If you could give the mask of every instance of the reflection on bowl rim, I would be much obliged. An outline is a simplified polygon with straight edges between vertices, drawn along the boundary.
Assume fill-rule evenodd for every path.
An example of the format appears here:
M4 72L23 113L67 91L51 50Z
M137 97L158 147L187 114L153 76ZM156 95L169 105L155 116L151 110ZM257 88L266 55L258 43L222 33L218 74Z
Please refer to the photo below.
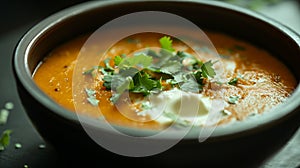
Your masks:
M33 97L43 105L57 115L72 123L79 124L78 116L75 113L63 108L51 99L41 90L37 86L32 79L27 60L30 50L42 35L46 33L56 25L87 10L95 9L99 7L103 7L115 4L116 3L129 3L140 2L138 1L103 1L101 2L86 2L63 10L43 20L31 29L23 36L15 50L14 69L20 81ZM285 117L290 113L295 111L299 106L300 89L299 84L287 101L289 103L278 106L279 110L276 112L268 112L253 118L254 119L247 119L242 122L237 122L220 126L215 129L210 138L214 138L225 137L235 135L239 135L242 133L249 133L257 129L255 128L263 129L271 126ZM224 8L235 12L239 14L243 14L261 21L265 24L268 24L290 37L300 46L300 36L296 33L285 26L269 18L250 10L240 7L221 2L216 1L212 3L205 1L198 1L188 0L187 3L199 3L215 7ZM151 135L157 131L152 130L143 130L135 128L131 128L122 126L115 126L119 129L131 135L144 136ZM184 139L198 138L199 134L199 128L193 128ZM87 118L87 123L89 124L93 123L96 119ZM176 136L172 137L165 137L168 138L176 138ZM148 1L152 3L156 1ZM24 76L24 72L26 72L26 76ZM280 107L284 105L284 109ZM163 1L167 2L169 1L165 0Z

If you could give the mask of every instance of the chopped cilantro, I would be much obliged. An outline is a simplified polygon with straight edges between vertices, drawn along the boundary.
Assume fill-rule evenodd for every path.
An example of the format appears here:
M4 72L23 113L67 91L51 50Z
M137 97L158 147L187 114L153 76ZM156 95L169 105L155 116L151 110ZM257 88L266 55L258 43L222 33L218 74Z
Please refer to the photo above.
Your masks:
M98 69L102 67L100 66L93 66L92 68L87 70L82 73L85 75L90 75L94 76L93 72Z
M201 67L202 72L202 76L206 78L210 77L214 77L216 74L212 66L213 66L214 62L213 64L211 60L209 61L204 63Z
M136 55L138 56L124 58L122 62L121 61L119 65L118 65L120 69L128 68L132 67L145 68L149 66L149 64L150 66L153 60L151 56L143 55L145 54L139 54L141 55Z
M114 59L114 63L117 67L122 61L124 59L120 56L116 56Z
M103 86L108 90L109 89L111 89L112 84L112 80L113 76L111 75L105 75L103 78L104 84L103 82Z
M121 84L116 87L116 91L118 94L122 94L125 90L128 90L134 87L134 85L133 80L131 76L127 76L122 82Z
M176 61L168 61L160 67L160 71L167 74L173 75L181 71L182 69L182 64L180 62Z
M228 101L230 104L237 104L239 99L240 99L240 96L229 96Z
M236 85L238 81L238 78L236 77L232 79L227 83L230 85Z
M176 55L180 57L181 58L196 58L194 56L186 52L182 51L178 51Z
M142 102L141 107L143 110L148 110L152 108L151 103L148 101L144 102Z
M94 90L85 88L87 89L85 89L87 96L88 96L87 101L94 106L98 106L99 101L96 97L96 95L95 97L96 91Z
M103 86L108 90L113 89L114 93L110 99L112 103L116 103L123 93L127 91L134 93L142 94L146 96L152 93L158 93L169 87L162 87L162 82L165 82L173 87L178 87L182 90L189 92L198 92L202 90L204 78L214 77L216 74L213 68L214 62L210 61L203 63L194 56L184 51L180 51L174 52L175 50L172 45L172 41L170 37L165 36L159 39L161 47L160 53L148 48L145 50L134 53L132 57L126 57L126 55L115 56L113 61L114 69L110 64L111 62L109 58L104 60L105 67L93 67L93 69L87 71L85 74L92 74L95 69L100 69L100 71L103 75ZM95 97L93 92L86 91L88 95L88 100L92 105L97 105L98 101Z
M196 80L198 84L202 85L203 83L203 79L202 72L200 71L195 71L194 74L195 80Z
M7 130L3 131L1 136L0 139L0 151L3 151L10 143L10 135L12 131L10 130Z
M190 74L187 74L185 78L187 79L180 85L180 89L187 92L192 92L196 93L200 91L202 89L201 85L198 84L196 79L195 78L195 77Z
M171 37L165 36L161 38L160 37L159 43L160 41L161 48L164 50L166 50L170 52L174 52L175 50L172 46L172 40L169 38Z
M162 87L161 82L160 80L151 79L151 75L150 77L149 74L142 71L136 74L133 79L134 83L134 87L131 90L131 92L136 93L142 93L144 95L149 95L151 91L155 90L161 90Z
M111 102L115 104L119 99L121 95L117 93L114 93L110 99Z
M113 71L114 69L111 67L110 62L111 58L106 58L104 61L104 62L106 69Z

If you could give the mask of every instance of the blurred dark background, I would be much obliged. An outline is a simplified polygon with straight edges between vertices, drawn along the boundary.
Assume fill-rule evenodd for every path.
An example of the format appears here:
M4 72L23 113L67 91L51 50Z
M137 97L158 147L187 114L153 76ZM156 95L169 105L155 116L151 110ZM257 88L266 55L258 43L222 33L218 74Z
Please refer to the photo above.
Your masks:
M0 18L1 16L0 24L1 22L0 31L0 36L13 29L20 27L24 25L28 25L30 23L37 22L46 17L58 11L70 6L83 2L87 1L85 0L46 0L48 1L42 0L3 0L5 1L1 1L0 10Z
M18 27L25 25L29 23L33 23L39 21L44 18L58 11L70 6L87 1L87 0L31 0L5 0L1 2L0 18L1 16L0 36L6 32ZM275 19L279 19L279 21L289 23L293 25L295 21L290 21L291 16L300 17L300 12L293 12L296 10L293 8L300 8L300 0L218 0L225 2L245 7L254 10L258 11L268 16L274 16ZM298 31L300 28L300 23L295 26ZM284 13L284 9L286 9L286 13ZM287 1L293 1L291 2Z

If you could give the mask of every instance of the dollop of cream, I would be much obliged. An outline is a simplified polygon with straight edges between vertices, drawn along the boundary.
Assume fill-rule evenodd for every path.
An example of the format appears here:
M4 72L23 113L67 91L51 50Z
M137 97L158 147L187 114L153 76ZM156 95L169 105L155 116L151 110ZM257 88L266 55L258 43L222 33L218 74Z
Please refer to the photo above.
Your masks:
M168 91L165 91L158 94L154 94L148 97L148 100L144 100L144 103L150 104L150 108L146 109L141 112L150 116L154 120L162 124L171 124L174 120L163 113L170 113L174 115L174 116L178 116L178 119L186 121L194 125L201 125L201 121L206 119L206 117L211 108L212 101L210 98L198 93L186 92L180 90L175 88Z

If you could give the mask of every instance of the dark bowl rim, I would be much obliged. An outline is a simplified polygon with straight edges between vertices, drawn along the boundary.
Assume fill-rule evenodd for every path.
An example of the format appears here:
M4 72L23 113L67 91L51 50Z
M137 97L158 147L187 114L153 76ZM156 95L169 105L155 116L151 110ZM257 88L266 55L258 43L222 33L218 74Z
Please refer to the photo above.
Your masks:
M62 10L48 17L37 24L27 32L24 35L16 46L13 59L13 68L15 75L15 77L31 95L35 99L44 106L53 112L54 114L62 119L75 125L80 125L77 114L63 108L51 99L42 91L38 87L34 82L30 73L27 60L28 54L31 47L42 35L53 27L69 18L79 15L87 10L92 10L101 7L101 8L119 3L119 4L126 3L157 3L155 2L164 3L169 3L173 2L168 0L158 1L154 0L141 2L137 0L125 1L121 1L95 1L82 3ZM298 108L300 104L300 89L298 83L297 87L281 111L276 113L261 115L258 119L252 120L246 120L238 124L236 123L217 127L212 134L210 138L220 138L235 135L240 135L258 131L259 130L269 127L279 122ZM266 16L251 10L219 1L191 0L186 1L174 0L175 3L190 3L206 5L212 7L219 8L236 12L238 14L242 14L255 19L262 23L270 25L289 37L300 47L300 36L296 32L276 21ZM146 130L140 130L135 128L131 128L119 126L115 126L123 131L133 135L147 135ZM192 129L184 139L190 139L197 138L199 133L199 129ZM153 131L149 130L149 135L153 135ZM165 137L168 138L177 138L175 137Z

